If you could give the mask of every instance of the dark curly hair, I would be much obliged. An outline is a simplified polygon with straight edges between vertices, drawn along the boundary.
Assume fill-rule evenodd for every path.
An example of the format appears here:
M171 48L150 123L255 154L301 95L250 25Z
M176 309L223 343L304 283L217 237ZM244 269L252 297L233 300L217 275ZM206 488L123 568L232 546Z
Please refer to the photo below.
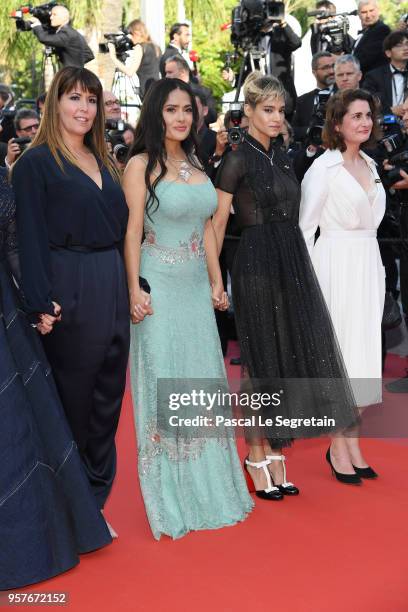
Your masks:
M323 145L330 150L338 149L343 152L347 149L342 134L335 128L340 125L350 106L354 101L361 100L367 102L371 110L373 122L373 127L369 139L362 144L366 148L370 148L375 146L381 135L378 119L378 109L379 105L377 99L368 91L361 89L345 89L334 94L329 100L326 111L325 122L322 135Z

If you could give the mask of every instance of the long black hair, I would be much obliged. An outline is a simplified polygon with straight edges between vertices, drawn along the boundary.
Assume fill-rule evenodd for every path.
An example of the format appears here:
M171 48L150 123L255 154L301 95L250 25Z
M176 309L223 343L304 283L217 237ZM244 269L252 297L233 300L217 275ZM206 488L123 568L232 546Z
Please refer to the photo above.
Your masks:
M156 211L159 205L159 201L155 190L159 182L163 179L167 172L166 164L165 135L166 129L163 114L163 108L171 92L177 89L184 91L189 95L193 113L193 120L191 130L187 138L180 143L190 165L197 169L202 170L195 156L198 150L197 126L198 122L198 111L194 95L190 85L178 79L165 78L154 83L149 89L144 99L140 117L136 128L134 142L129 153L129 158L142 153L147 153L148 161L145 172L145 182L149 195L146 205L148 216L152 206L156 203ZM158 163L160 170L159 174L151 184L150 177Z

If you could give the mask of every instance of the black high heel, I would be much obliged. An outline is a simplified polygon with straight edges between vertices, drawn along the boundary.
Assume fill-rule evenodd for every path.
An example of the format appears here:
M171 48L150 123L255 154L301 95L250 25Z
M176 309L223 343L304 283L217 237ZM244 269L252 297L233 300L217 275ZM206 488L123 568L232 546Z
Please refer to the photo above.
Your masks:
M277 501L283 499L283 494L277 487L272 485L272 481L270 473L267 467L269 465L270 461L266 459L260 462L250 462L248 456L244 461L244 468L250 477L251 476L248 470L248 466L253 467L260 469L263 469L267 482L267 488L262 490L255 490L256 496L262 499L267 500L272 500Z
M357 467L353 465L353 468L358 476L361 478L366 479L373 479L378 478L378 474L370 467L362 468Z
M326 454L326 459L330 466L333 474L339 482L346 484L360 485L362 483L361 479L357 473L353 474L344 474L336 471L332 463L330 453L330 447L329 447Z

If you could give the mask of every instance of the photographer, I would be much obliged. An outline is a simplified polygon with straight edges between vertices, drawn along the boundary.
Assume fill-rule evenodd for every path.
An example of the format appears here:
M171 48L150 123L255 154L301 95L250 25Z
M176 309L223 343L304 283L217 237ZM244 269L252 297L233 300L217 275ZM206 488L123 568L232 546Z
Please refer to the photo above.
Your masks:
M320 11L320 15L316 15L316 20L311 26L311 38L310 40L312 56L321 51L327 51L334 54L345 53L350 53L354 43L353 39L346 31L348 28L348 21L339 21L335 20L336 10L336 6L328 0L321 0L316 3L316 11L312 12ZM337 36L333 36L334 30ZM343 32L340 31L343 27Z
M94 55L86 42L84 37L69 24L70 20L70 15L68 9L61 5L55 5L50 12L50 24L55 31L49 31L49 29L45 28L39 19L34 17L30 20L33 33L42 44L55 48L60 67L73 66L83 68L86 63L94 59Z
M14 107L14 97L10 87L0 82L0 143L7 143L11 138L15 136L15 131L13 122L15 114Z
M400 218L400 233L402 241L400 252L400 283L402 307L406 322L408 325L408 171L407 162L404 163L405 170L390 164L386 159L384 164L384 169L387 173L393 170L398 173L400 179L393 183L391 188L399 202L401 211ZM408 131L408 95L405 99L401 108L402 114L403 127L405 134L405 143L404 141L405 152L408 153L408 141L407 137ZM387 389L392 392L408 392L408 376L386 385Z
M242 56L242 51L249 52L253 56L257 55L254 62L256 70L263 70L263 60L259 60L259 56L265 57L265 68L266 74L271 74L280 80L286 90L285 107L286 118L291 121L295 108L297 95L293 77L292 58L292 53L301 46L302 42L300 37L301 31L299 22L292 16L285 13L284 2L273 2L268 5L261 0L253 2L241 1L240 5L233 10L231 30L231 41L235 48L235 57ZM238 80L229 64L225 64L221 77L235 87ZM254 69L254 65L247 60L244 66L242 77L242 84ZM259 16L262 10L263 10L263 25ZM294 31L298 29L299 35Z
M334 69L335 59L333 55L326 51L322 51L315 54L312 59L311 68L316 80L316 88L313 90L304 94L297 99L295 115L292 123L295 133L295 138L297 141L306 142L309 128L317 109L319 105L319 94L332 93L335 79Z
M30 143L34 138L39 128L40 122L38 114L34 110L23 108L18 110L15 116L14 125L17 138L13 138L9 140L7 148L7 154L5 160L6 167L9 168L16 160L23 151Z
M113 63L116 68L130 78L137 74L139 81L141 99L145 95L147 86L152 82L160 78L159 67L159 59L160 51L157 46L153 43L145 25L141 20L134 20L128 25L127 30L134 47L125 53L127 56L125 62L121 61L117 56L117 52L115 46L112 42L108 43L109 52Z

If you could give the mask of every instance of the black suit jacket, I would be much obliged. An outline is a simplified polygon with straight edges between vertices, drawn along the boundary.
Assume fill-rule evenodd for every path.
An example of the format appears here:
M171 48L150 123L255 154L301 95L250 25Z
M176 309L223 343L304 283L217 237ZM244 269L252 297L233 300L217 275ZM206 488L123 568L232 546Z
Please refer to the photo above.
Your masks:
M296 141L302 141L306 138L306 133L313 115L314 105L316 95L319 90L315 89L304 94L297 99L295 112L292 124L294 131Z
M367 90L374 94L376 94L380 101L381 105L381 109L384 114L388 114L391 113L391 108L393 101L393 78L389 63L387 64L368 72L365 77L362 83L362 88Z
M364 79L365 73L389 62L383 51L382 44L384 39L391 31L389 27L381 21L379 21L375 24L367 28L364 32L356 47L356 41L353 48L353 54L360 61L361 69Z
M295 109L297 95L293 79L292 62L292 53L301 46L302 41L288 24L284 27L276 27L266 36L270 37L269 49L270 53L270 73L281 81L288 95L286 102L286 115L289 121Z
M62 67L70 66L81 67L86 63L95 58L84 37L69 25L62 26L58 31L50 32L39 25L34 27L32 31L41 43L56 48L56 52L59 62Z

